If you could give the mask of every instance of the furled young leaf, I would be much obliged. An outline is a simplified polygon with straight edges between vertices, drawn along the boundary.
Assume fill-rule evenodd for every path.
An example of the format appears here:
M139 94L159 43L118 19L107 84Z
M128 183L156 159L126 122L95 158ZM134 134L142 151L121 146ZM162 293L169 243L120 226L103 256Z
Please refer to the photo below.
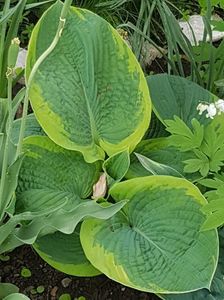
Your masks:
M86 256L95 267L112 279L130 287L144 291L158 293L176 293L192 291L203 288L209 289L217 265L218 253L218 239L216 230L200 232L200 228L206 218L199 209L206 204L206 200L195 186L186 180L169 176L149 176L151 177L138 178L115 184L110 191L112 197L117 201L124 199L129 199L123 210L107 221L93 219L85 220L81 227L81 242Z
M122 152L121 152L114 155L108 158L103 164L103 168L107 175L114 181L120 181L126 174L129 168L130 164L130 160L129 151L127 150Z
M203 125L207 124L209 121L205 116L205 114L199 115L197 109L198 104L201 102L211 103L219 98L195 83L185 78L177 76L165 74L158 74L156 75L148 76L147 80L153 104L153 110L156 114L159 119L165 124L165 120L172 120L174 115L178 116L181 120L182 119L190 128L192 119L195 118Z
M62 272L70 275L79 276L95 276L101 273L92 266L85 256L81 245L79 236L80 232L80 228L76 228L72 234L64 234L59 232L39 238L33 246L34 248L41 257L45 261L54 268Z
M200 147L202 143L204 135L204 128L196 119L192 119L191 123L192 127L192 130L186 125L184 121L182 121L179 117L175 116L174 115L174 120L166 120L166 124L167 126L166 130L171 133L170 140L170 144L178 148L182 151L188 151Z
M224 239L223 228L219 233L220 249L219 254L220 252L218 265L213 279L212 281L211 288L210 290L206 289L202 289L191 293L181 294L176 294L158 295L161 299L168 300L223 300L224 290Z
M184 172L184 165L183 161L189 159L192 155L188 152L181 152L176 148L169 145L169 138L157 138L155 139L145 140L140 143L135 149L136 153L143 155L148 158L154 162L158 163L167 167L176 170L180 174L190 180L195 180L201 177L200 173L190 174ZM149 176L150 172L145 169L134 154L131 154L131 162L129 170L125 177L129 179L144 176Z
M156 162L138 153L135 153L136 156L141 164L147 171L153 175L168 175L178 177L183 177L180 173L170 166L159 163Z
M115 29L108 23L100 17L89 11L72 7L69 11L61 38L54 49L42 63L35 75L31 85L29 95L31 103L38 121L51 139L64 148L81 151L88 162L92 162L104 158L105 151L109 156L128 148L132 151L144 135L149 125L151 109L148 87L143 73L134 55ZM55 34L62 6L62 2L58 1L41 18L34 30L29 44L26 72L26 77L28 78L32 67L38 58L50 44Z

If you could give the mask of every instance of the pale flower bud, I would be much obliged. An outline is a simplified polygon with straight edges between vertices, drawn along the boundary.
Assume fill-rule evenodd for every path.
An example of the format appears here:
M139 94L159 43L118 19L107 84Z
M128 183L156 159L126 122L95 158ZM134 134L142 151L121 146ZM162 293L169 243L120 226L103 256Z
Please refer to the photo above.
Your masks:
M93 187L93 194L92 199L96 199L103 198L106 194L107 190L107 186L106 175L104 172L100 177L98 181Z

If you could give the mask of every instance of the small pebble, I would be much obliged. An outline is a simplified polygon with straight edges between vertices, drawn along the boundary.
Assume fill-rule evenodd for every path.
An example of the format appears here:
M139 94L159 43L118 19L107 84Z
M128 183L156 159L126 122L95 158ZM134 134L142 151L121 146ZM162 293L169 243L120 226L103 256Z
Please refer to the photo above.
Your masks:
M66 277L67 278L62 279L61 283L64 288L67 288L70 284L72 281L70 278Z
M57 286L53 287L53 288L50 293L52 297L56 297L57 291L58 291L58 287Z
M123 287L121 289L122 292L126 290L125 289L127 288Z

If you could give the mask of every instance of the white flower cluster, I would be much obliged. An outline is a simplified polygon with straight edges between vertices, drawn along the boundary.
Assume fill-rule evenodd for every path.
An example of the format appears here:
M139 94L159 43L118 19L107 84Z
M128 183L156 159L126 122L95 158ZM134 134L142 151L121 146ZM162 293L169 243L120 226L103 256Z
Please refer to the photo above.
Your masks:
M206 117L209 118L213 119L215 115L219 115L224 112L224 101L223 99L219 99L215 102L210 104L199 103L197 107L198 112L199 110L199 115L203 115L201 114L205 111L207 111Z

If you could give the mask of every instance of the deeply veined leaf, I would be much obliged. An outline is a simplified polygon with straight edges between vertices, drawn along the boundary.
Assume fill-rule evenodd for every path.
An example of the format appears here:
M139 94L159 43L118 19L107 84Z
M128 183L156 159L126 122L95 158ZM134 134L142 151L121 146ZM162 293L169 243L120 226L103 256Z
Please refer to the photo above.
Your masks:
M33 246L34 248L41 257L43 259L50 265L54 268L62 272L70 275L81 276L95 276L100 274L101 272L94 268L86 258L81 245L79 235L79 228L76 228L74 232L70 235L59 232L39 238Z
M210 287L213 276L216 269L218 257L218 244L217 231L200 232L200 227L206 218L199 209L206 204L206 200L195 186L186 180L169 176L149 176L151 177L138 178L115 184L110 191L112 197L117 201L124 199L130 199L124 208L112 218L106 221L91 219L84 221L81 228L81 242L86 256L95 267L112 279L130 287L144 291L158 293L182 293Z
M177 294L158 295L161 299L168 300L223 300L224 290L224 237L224 233L222 229L219 233L220 248L219 255L219 260L217 268L214 277L212 281L211 288L210 290L206 289L202 289L191 293L181 294Z
M18 198L17 203L18 201L17 207L30 205L29 209L31 210L31 206L41 205L41 202L37 201L33 202L26 198L28 197L23 197L23 193L27 193L34 190L44 191L47 195L47 192L59 192L68 193L67 197L70 201L74 201L78 199L86 199L91 194L93 185L98 179L101 168L101 163L98 162L91 164L86 163L80 153L73 151L66 150L57 145L45 136L36 136L32 137L29 137L24 140L24 145L23 149L26 153L26 159L25 159L20 172L19 185L17 191ZM41 194L42 201L42 205L49 205L45 198ZM62 197L66 197L63 194Z
M58 231L68 234L72 233L79 222L85 218L93 216L101 219L105 219L109 218L123 207L126 202L122 202L105 206L98 204L97 201L85 199L91 196L93 186L100 176L101 163L97 162L90 164L86 163L81 153L64 149L57 145L44 135L26 138L24 142L24 151L26 151L26 158L21 168L18 188L17 191L16 213L11 222L22 225L15 228L13 235L18 239L26 243L31 244L35 242L37 236L49 234ZM22 220L31 220L28 224L21 224Z
M165 120L173 119L174 114L175 115L182 119L190 128L191 126L191 122L193 118L195 118L200 121L201 124L206 124L210 121L205 117L205 113L200 116L197 108L198 104L203 102L210 103L218 100L218 97L203 88L195 83L185 78L177 76L165 74L159 74L155 75L147 76L147 80L153 104L153 110L156 114L159 119L165 124Z
M142 138L149 124L151 109L148 87L143 73L134 55L115 29L100 17L86 10L71 7L68 14L62 35L57 45L40 66L32 81L29 95L34 112L40 124L51 139L62 147L82 152L86 161L91 162L104 158L105 151L109 156L128 148L131 152ZM56 32L62 4L58 1L41 18L34 30L29 44L26 72L27 80L31 69L40 55L45 51L50 44Z

